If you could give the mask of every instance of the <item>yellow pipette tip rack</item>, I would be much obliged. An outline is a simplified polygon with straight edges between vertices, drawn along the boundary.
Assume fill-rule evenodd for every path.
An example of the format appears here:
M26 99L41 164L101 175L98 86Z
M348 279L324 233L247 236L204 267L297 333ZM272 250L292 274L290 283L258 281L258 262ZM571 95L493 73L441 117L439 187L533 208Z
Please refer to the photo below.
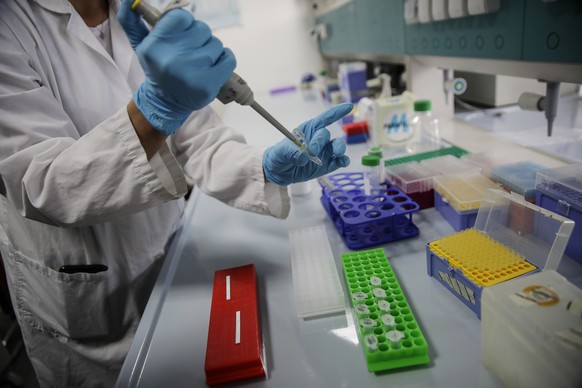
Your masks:
M442 258L447 260L450 266L463 272L464 276L480 287L488 287L531 272L537 270L535 266L526 261L524 257L479 230L471 228L429 243L429 249Z

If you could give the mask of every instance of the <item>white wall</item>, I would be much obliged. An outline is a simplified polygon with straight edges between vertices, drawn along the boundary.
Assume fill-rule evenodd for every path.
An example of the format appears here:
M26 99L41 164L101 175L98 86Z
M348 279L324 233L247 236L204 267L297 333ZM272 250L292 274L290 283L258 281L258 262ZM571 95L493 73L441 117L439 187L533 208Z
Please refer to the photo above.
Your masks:
M317 49L317 45L307 31L313 26L313 14L310 1L302 0L239 0L241 19L241 25L237 26L218 29L213 32L228 47L233 51L237 59L237 73L246 80L255 92L264 91L279 87L291 85L298 85L303 75L308 72L316 74L323 68L323 62Z

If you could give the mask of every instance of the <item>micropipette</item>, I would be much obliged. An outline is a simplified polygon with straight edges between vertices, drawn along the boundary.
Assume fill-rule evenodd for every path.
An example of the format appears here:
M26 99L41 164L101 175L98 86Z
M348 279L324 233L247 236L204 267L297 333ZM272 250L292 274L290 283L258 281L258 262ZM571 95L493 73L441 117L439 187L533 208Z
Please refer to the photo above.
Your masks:
M237 74L233 72L232 76L221 88L216 98L224 104L234 101L243 106L249 106L252 108L286 137L294 143L299 149L303 153L313 162L319 165L323 165L321 161L316 155L312 155L308 149L305 137L302 131L297 128L294 129L292 133L288 130L280 123L260 105L254 99L254 94L246 82ZM154 26L162 15L169 10L186 6L190 3L188 0L174 0L170 2L164 7L163 11L159 10L143 0L136 0L132 3L131 8L140 14L149 25Z

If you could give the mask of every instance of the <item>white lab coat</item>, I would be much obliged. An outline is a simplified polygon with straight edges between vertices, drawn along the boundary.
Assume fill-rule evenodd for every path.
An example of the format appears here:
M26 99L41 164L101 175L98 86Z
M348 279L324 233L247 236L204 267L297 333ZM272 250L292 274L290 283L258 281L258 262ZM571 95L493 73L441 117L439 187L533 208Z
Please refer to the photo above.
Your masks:
M182 197L186 191L185 174L203 191L235 207L284 218L289 212L289 199L284 188L265 183L262 171L262 149L245 145L242 137L224 125L209 107L194 113L149 163L126 113L126 105L143 79L143 72L116 18L117 4L112 5L109 17L111 27L113 59L104 49L67 0L2 0L0 4L0 247L6 270L12 299L30 357L42 387L112 387L131 343L138 322L158 272L167 242L178 226L184 205ZM109 270L96 274L65 274L57 271L66 264L106 264Z

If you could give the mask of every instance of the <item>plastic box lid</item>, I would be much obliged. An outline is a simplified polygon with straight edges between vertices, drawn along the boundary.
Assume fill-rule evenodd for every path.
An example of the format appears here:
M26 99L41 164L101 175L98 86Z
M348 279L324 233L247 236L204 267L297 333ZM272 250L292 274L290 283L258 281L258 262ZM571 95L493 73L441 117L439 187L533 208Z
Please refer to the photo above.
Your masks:
M527 261L541 269L549 269L556 270L561 260L574 227L574 221L566 218L526 201L524 197L514 193L510 194L500 190L489 190L479 209L474 227L526 258Z
M502 184L506 189L524 196L527 200L533 200L535 197L535 181L537 172L546 168L546 167L531 161L524 161L495 167L490 170L490 175L491 179Z
M480 168L465 162L458 158L454 156L450 155L445 155L421 161L420 164L427 168L428 170L433 172L435 176L436 175L440 175L464 171L471 170L480 171Z
M582 343L580 313L582 306L582 291L555 271L547 270L484 288L482 296L482 323L481 328L483 363L498 376L506 386L517 387L582 387L582 370L580 366L582 351L579 347Z
M408 194L428 191L433 188L433 176L435 175L434 171L428 169L417 161L389 166L385 168L387 179Z
M499 158L493 156L488 153L484 152L478 153L471 153L459 156L461 160L482 169L482 174L488 176L490 172L491 168L499 166L507 163L507 162Z
M500 189L500 185L492 181L477 171L474 170L464 171L464 172L439 176L434 176L434 189L454 208L459 211L477 209L486 195L489 189Z
M554 194L558 200L565 200L572 206L582 212L582 163L578 163L560 167L542 170L538 171L536 177L536 188L541 189Z

